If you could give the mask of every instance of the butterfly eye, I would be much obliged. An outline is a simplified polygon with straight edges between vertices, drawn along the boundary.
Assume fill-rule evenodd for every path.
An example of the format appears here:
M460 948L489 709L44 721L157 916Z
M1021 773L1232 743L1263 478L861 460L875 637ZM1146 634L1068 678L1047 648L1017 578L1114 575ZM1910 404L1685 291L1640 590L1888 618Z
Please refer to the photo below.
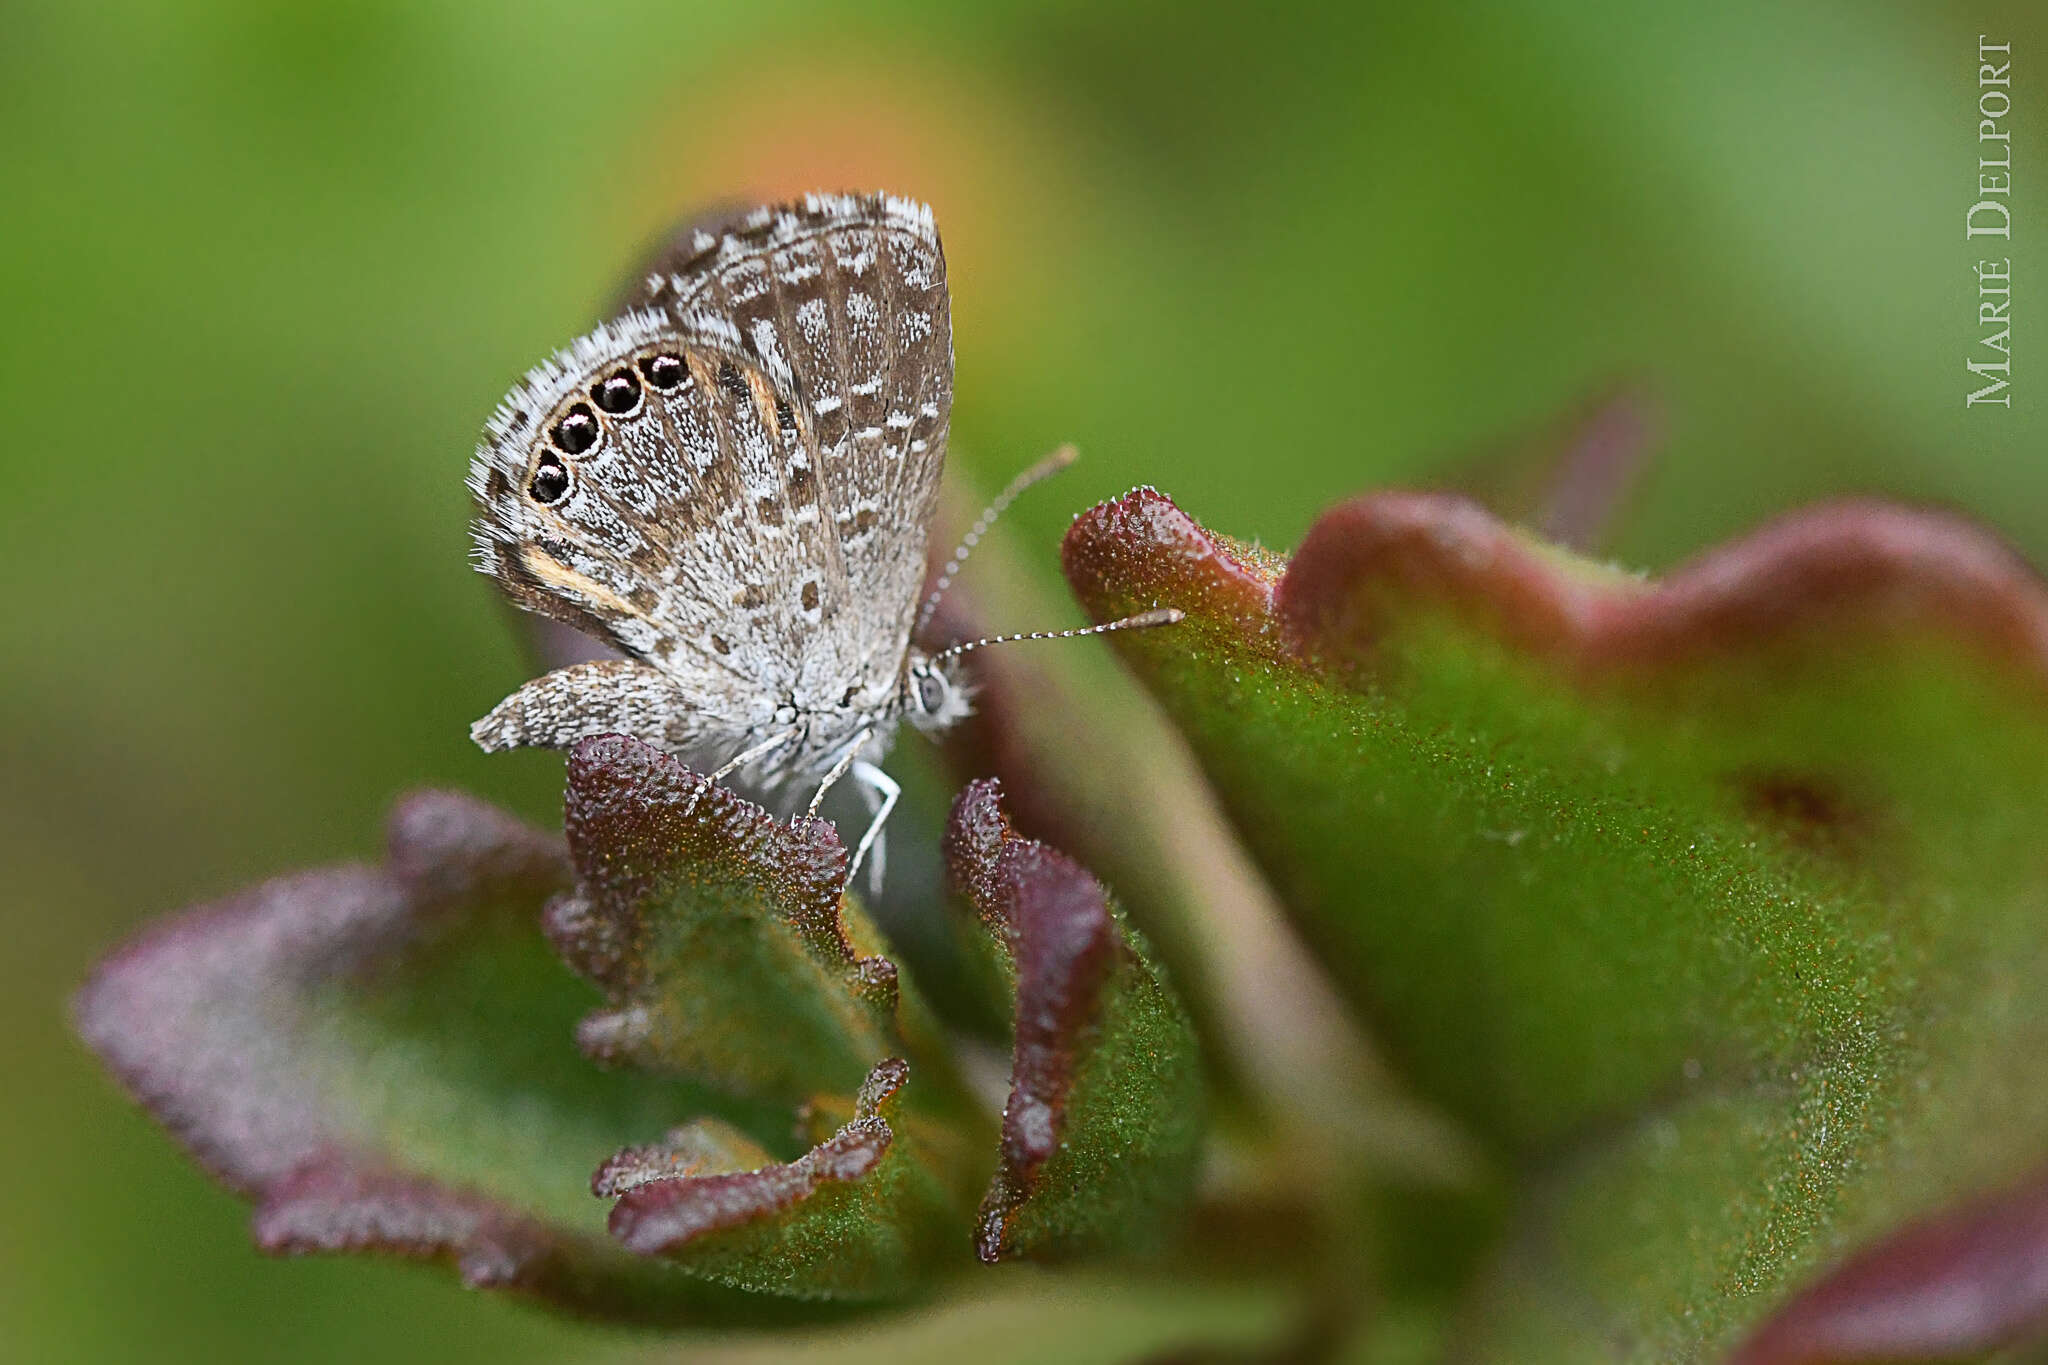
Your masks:
M599 430L596 418L587 405L578 403L556 424L550 435L555 447L565 454L573 456L584 453L597 443Z
M936 714L942 709L946 701L947 689L944 679L935 672L924 672L916 676L917 699L920 709L927 714Z
M630 370L619 370L593 386L592 397L599 409L611 415L624 415L630 413L639 403L641 392L639 383Z
M686 369L681 357L670 353L661 353L642 359L640 367L649 384L658 390L671 390L679 386L686 378Z
M566 468L553 452L544 452L538 463L529 485L530 491L535 500L544 505L551 505L558 501L566 494L569 484L569 476Z

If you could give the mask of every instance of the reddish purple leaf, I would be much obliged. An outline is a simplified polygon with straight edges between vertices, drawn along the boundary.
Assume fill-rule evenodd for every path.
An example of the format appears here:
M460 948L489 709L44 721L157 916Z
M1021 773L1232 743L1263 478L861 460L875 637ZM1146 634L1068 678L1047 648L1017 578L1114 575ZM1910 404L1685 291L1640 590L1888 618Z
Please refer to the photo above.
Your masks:
M1017 835L1001 809L999 784L990 778L970 784L956 801L948 835L948 855L955 882L981 915L1015 984L1014 1053L998 1170L981 1207L977 1254L989 1263L1013 1256L1048 1258L1151 1243L1184 1206L1201 1128L1198 1060L1187 1019L1094 878L1059 852Z
M605 1238L578 1171L624 1135L707 1108L702 1094L673 1082L599 1076L576 1051L568 1030L587 993L550 956L537 924L542 901L570 884L560 842L466 796L426 792L394 811L385 866L337 868L284 877L152 928L105 962L76 996L77 1028L125 1085L211 1173L256 1202L253 1237L269 1253L378 1252L451 1263L471 1285L517 1290L578 1311L662 1321L741 1321L766 1316L756 1301L627 1256Z
M2048 1176L1995 1198L1976 1202L1899 1230L1830 1271L1763 1324L1734 1355L1730 1365L1822 1365L1971 1355L2035 1336L2048 1327Z
M624 1150L597 1170L592 1188L618 1197L608 1222L613 1235L635 1253L678 1260L702 1276L741 1288L854 1300L896 1298L918 1289L958 1245L956 1227L962 1211L922 1143L904 1127L900 1101L911 1071L901 1059L889 1059L873 1068L844 1126L792 1162L755 1164L762 1154L701 1131L680 1130L662 1147Z
M1658 438L1658 406L1638 383L1619 383L1599 393L1539 431L1495 445L1452 470L1448 486L1468 494L1507 520L1524 525L1553 543L1587 554L1607 543L1649 464Z

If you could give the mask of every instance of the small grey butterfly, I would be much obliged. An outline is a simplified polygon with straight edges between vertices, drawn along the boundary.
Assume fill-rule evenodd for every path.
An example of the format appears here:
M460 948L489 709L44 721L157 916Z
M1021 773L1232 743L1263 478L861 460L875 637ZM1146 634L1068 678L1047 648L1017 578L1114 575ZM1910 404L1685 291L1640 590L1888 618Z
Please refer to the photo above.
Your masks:
M624 311L526 374L491 417L470 469L477 563L518 606L577 626L627 657L565 667L525 684L471 728L482 748L563 747L591 734L624 733L663 749L783 814L816 810L826 791L850 773L874 814L849 867L849 878L875 843L900 790L879 766L901 721L935 734L970 712L958 661L993 638L930 654L912 645L948 433L954 363L945 260L929 208L892 196L817 196L751 211L721 230L692 230L658 262ZM949 565L947 581L1001 504L1059 460L1013 483ZM1156 611L1112 626L1161 624L1179 614Z

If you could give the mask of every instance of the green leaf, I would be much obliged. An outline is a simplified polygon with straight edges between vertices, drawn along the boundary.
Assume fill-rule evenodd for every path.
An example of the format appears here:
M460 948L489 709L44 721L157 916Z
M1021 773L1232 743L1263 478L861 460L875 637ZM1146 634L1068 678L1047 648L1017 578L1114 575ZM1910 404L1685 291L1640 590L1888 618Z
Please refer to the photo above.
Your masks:
M686 1075L732 1092L796 1105L816 1094L852 1094L877 1062L888 1056L911 1056L926 1092L950 1085L950 1071L920 1025L906 1032L899 1016L899 974L856 909L842 900L846 855L830 823L815 818L783 822L644 744L619 735L582 740L569 758L566 830L580 885L548 914L549 931L565 958L605 991L610 1005L584 1020L578 1035L594 1057Z
M981 1207L977 1250L985 1262L1011 1258L1057 1259L1088 1253L1143 1250L1156 1246L1188 1203L1203 1126L1200 1063L1189 1018L1100 884L1064 855L1016 834L1001 809L999 785L991 779L971 783L957 799L948 831L948 857L955 882L979 912L993 953L1016 998L1011 1089L1004 1113L1000 1165Z
M1291 1152L1290 1165L1307 1149L1329 1168L1366 1160L1381 1170L1399 1166L1424 1183L1458 1178L1470 1169L1469 1150L1438 1112L1407 1094L1366 1042L1230 827L1212 790L1169 721L1102 644L984 649L976 655L974 713L948 734L945 750L954 785L986 775L1001 779L1005 813L1021 832L1062 850L1116 890L1116 899L1192 1018L1208 1077L1213 1121ZM1055 597L1022 562L1015 542L999 524L976 551L975 568L943 598L927 643L973 639L1021 624L1066 625L1074 605ZM955 949L950 977L955 1001L970 987L1006 1012L1012 995L996 972L969 983L974 955ZM949 515L964 530L980 503L961 501L956 488ZM954 1006L954 1017L983 1021Z
M332 868L285 877L159 925L102 964L74 1002L78 1030L122 1082L211 1173L255 1202L256 1244L274 1254L370 1250L452 1263L470 1285L518 1291L576 1311L651 1321L705 1323L786 1320L793 1305L735 1291L625 1253L608 1238L585 1174L623 1139L706 1113L768 1133L772 1113L724 1101L674 1078L602 1074L575 1048L571 1028L591 996L552 956L537 923L543 902L571 883L559 842L465 796L430 792L403 801L392 816L386 864Z
M762 1292L861 1300L901 1297L920 1287L940 1261L965 1257L959 1232L964 1210L899 1101L910 1071L900 1059L888 1059L871 1072L845 1125L792 1162L772 1165L765 1151L718 1124L699 1124L676 1132L661 1147L623 1151L599 1170L592 1184L597 1193L617 1196L609 1227L624 1245L638 1254L668 1257L717 1282Z
M2011 553L1947 516L1853 503L1797 515L1658 584L1540 546L1455 498L1382 494L1339 507L1317 524L1289 566L1208 533L1158 494L1143 490L1083 516L1064 546L1069 580L1099 619L1164 604L1190 613L1181 628L1119 636L1119 645L1176 720L1292 916L1422 1091L1466 1121L1524 1182L1520 1215L1473 1290L1461 1348L1478 1359L1672 1358L1731 1343L1812 1275L1906 1222L2024 1178L2048 1147L2048 862L2040 857L2048 801L2048 595Z

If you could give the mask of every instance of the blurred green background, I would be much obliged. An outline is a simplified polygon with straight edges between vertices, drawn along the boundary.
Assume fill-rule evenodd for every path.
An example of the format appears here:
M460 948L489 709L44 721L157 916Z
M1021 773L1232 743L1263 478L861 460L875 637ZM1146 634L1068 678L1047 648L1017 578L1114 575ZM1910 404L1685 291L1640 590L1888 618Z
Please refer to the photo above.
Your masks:
M24 1361L613 1360L674 1347L552 1320L402 1265L262 1261L246 1247L244 1215L135 1114L67 1033L63 1001L93 959L146 918L295 865L374 854L387 800L420 783L463 785L546 819L557 802L558 758L474 752L465 726L525 676L506 617L466 561L464 470L480 421L517 373L584 327L632 257L669 220L700 203L818 187L887 187L935 204L951 257L959 372L955 458L985 488L1067 438L1087 460L1015 513L1017 538L1044 562L1073 511L1137 482L1156 483L1214 526L1286 547L1330 500L1371 485L1422 481L1472 449L1541 425L1615 379L1643 379L1661 398L1667 442L1619 554L1655 568L1800 499L1873 489L1965 505L2048 562L2048 358L2031 343L2042 308L2048 28L2037 4L1851 5L1356 7L1291 19L1158 5L735 4L16 3L0 9L0 330L6 667L0 674L0 860L7 878L0 1172L0 1357ZM1964 410L1971 336L1977 33L2009 38L2019 56L2016 406ZM1144 1328L1144 1302L1098 1303L1104 1356ZM959 1331L1012 1331L1027 1311Z

